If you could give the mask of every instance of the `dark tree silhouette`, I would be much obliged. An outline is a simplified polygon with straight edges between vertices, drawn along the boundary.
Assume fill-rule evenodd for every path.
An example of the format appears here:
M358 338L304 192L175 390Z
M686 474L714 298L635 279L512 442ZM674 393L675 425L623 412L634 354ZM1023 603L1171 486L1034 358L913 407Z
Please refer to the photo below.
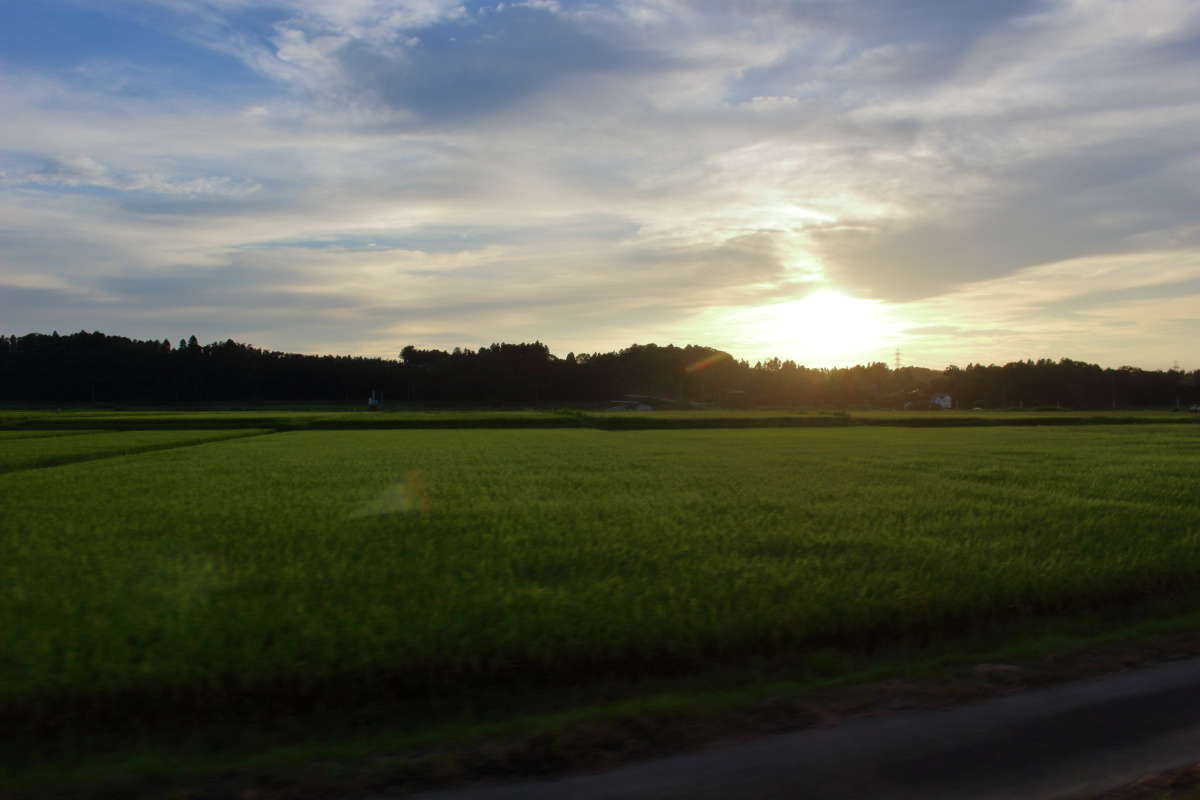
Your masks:
M881 362L838 369L812 369L777 357L750 365L711 347L638 344L608 353L571 353L560 360L542 343L495 343L477 350L455 348L452 352L404 346L397 360L343 356L312 356L264 350L230 340L201 345L193 334L173 349L167 339L142 341L84 331L63 336L58 333L0 337L0 402L46 404L315 403L364 404L371 391L381 391L391 404L499 406L575 403L597 405L632 395L659 407L848 407L925 408L933 393L950 393L958 408L1117 408L1186 407L1200 402L1200 372L1149 371L1131 367L1109 369L1069 359L952 366L941 372L909 366L896 371Z

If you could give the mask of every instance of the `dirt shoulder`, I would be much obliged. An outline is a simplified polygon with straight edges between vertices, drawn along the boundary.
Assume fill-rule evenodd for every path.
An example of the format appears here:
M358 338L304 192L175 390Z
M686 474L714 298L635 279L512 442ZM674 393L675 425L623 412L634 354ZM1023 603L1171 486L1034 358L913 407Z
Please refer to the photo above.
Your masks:
M1088 798L1081 798L1078 800L1200 800L1200 763L1198 763L1144 778L1106 793Z

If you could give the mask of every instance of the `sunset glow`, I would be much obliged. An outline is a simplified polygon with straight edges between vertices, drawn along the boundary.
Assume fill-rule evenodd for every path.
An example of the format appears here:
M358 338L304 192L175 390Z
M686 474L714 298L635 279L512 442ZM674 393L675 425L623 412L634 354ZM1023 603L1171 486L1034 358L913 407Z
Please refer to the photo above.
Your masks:
M891 331L877 302L855 299L834 290L820 290L798 301L762 308L765 315L764 325L772 340L782 343L792 343L782 352L802 354L810 361L826 363L871 350L886 352Z

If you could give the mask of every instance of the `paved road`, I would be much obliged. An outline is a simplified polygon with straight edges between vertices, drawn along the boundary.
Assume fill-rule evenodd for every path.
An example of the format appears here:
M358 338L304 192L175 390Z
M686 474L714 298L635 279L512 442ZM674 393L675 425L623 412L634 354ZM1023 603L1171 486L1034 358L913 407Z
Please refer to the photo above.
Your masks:
M931 799L1055 798L1100 792L1147 775L1200 760L1200 660L1190 660L1100 679L1066 684L945 711L913 712L856 720L834 727L773 736L747 743L631 765L608 772L542 781L417 794L423 800L748 800L783 798L896 798ZM371 800L400 796L377 793Z

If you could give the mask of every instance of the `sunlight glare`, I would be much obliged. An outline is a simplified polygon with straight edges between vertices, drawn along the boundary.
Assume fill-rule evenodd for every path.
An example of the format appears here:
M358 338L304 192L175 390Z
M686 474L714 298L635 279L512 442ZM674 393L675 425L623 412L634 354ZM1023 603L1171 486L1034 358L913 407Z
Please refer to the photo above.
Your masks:
M746 321L758 330L752 335L783 358L792 358L802 363L825 366L851 359L882 359L888 348L895 328L879 302L854 298L832 289L821 289L800 300L755 308L756 321Z

